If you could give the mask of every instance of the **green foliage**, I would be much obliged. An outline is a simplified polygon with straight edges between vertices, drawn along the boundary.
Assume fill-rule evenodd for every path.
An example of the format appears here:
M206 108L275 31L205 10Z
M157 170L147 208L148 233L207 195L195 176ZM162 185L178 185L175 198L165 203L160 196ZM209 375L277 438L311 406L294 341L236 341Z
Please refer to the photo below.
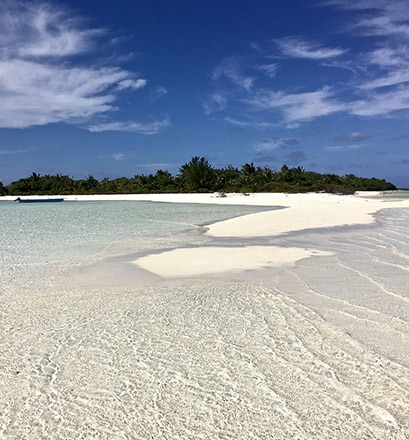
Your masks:
M89 175L87 179L80 180L75 182L75 194L94 194L99 193L97 189L99 184L97 179L96 179L91 175Z
M3 184L4 183L0 181L0 196L8 195L7 194L7 193L6 189Z
M197 192L210 192L215 190L216 174L207 160L203 157L194 156L191 161L181 166L180 171L180 176L183 185L188 191Z
M0 195L20 195L41 194L45 195L92 194L129 194L152 193L205 192L212 192L216 191L225 192L314 192L318 191L347 194L357 191L384 191L397 189L394 185L384 180L373 178L361 178L351 174L340 176L333 174L322 174L305 170L301 166L290 168L284 164L278 172L267 167L255 167L253 163L243 165L241 169L230 166L219 169L213 168L205 157L194 156L188 163L181 166L179 175L174 176L167 171L159 170L154 174L144 175L136 175L131 178L122 177L112 180L105 178L99 181L91 175L84 179L76 181L69 177L60 174L53 176L49 175L41 176L35 173L28 177L16 181L5 187L0 183Z
M11 195L28 195L32 194L47 195L56 195L58 194L65 195L74 193L74 180L67 176L64 176L59 174L54 176L50 175L41 176L33 172L31 176L27 178L23 178L10 184L7 188L7 192Z

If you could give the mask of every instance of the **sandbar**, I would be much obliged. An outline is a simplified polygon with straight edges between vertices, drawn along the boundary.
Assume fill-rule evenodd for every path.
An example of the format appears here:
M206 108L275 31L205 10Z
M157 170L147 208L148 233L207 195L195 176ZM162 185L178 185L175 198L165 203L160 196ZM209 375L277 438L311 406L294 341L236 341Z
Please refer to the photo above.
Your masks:
M409 199L391 200L384 198L375 198L366 193L355 195L337 195L322 193L294 194L271 193L267 194L253 194L246 196L239 194L231 194L223 198L208 194L186 195L166 195L146 196L148 200L191 203L210 203L247 204L263 206L279 206L283 209L261 212L242 216L208 225L206 234L212 237L223 238L252 238L273 237L296 231L321 229L333 227L369 225L375 222L374 213L385 208L409 208ZM250 246L246 245L239 247L212 246L170 250L159 254L148 255L133 261L136 266L166 278L190 277L213 273L232 272L293 264L301 259L311 256L329 255L315 248L278 248L270 245L263 246Z

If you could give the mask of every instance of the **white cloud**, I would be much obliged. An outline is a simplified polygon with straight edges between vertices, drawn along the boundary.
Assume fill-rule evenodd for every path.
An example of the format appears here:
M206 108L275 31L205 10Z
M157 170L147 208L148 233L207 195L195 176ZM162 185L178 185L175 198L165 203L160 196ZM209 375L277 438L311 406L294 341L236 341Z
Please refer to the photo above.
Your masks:
M283 149L295 146L299 143L297 139L293 138L268 138L270 139L265 139L261 141L261 142L254 146L254 149L258 152L265 152L274 150L279 149Z
M124 160L125 156L123 153L115 153L117 154L112 154L111 156L114 160L119 161Z
M329 88L324 88L316 91L296 94L286 94L282 92L261 91L252 98L246 101L256 110L268 110L280 112L283 116L283 122L288 124L298 122L308 121L319 117L328 115L345 110L346 108L345 104L336 100Z
M75 68L45 65L29 61L13 60L11 61L0 61L0 98L2 103L0 111L0 127L17 128L24 128L34 125L42 125L57 122L75 122L80 119L114 110L113 102L116 98L111 89L126 78L130 73L116 68L103 68L97 69Z
M228 109L230 116L223 120L239 127L262 128L261 124L253 123L253 118L268 121L264 127L275 127L279 125L292 129L303 123L338 113L363 117L392 117L409 108L409 5L408 1L372 0L325 0L321 3L352 11L350 23L343 30L348 30L348 37L345 41L358 37L365 40L363 45L356 43L351 49L316 43L306 39L290 37L273 40L284 56L280 56L280 66L273 62L278 59L253 44L256 54L252 57L228 57L213 72L213 80L228 78L236 87L229 83L222 93L215 93L204 105L206 113ZM358 144L370 136L356 131L342 141ZM293 58L319 61L316 63L304 63L305 70L290 71L295 65ZM274 139L255 146L261 151L277 148L278 141ZM311 81L315 83L319 81L330 86L307 88ZM320 72L318 67L325 67L344 69L335 73L328 70ZM281 77L285 72L289 72L288 78ZM371 32L377 38L368 38ZM270 81L263 73L275 79ZM246 72L252 72L253 76L249 76ZM257 86L263 84L264 89Z
M366 57L366 60L369 65L375 66L382 70L379 77L363 82L359 87L363 89L375 89L385 87L396 86L405 83L409 81L409 75L408 71L409 67L409 51L408 46L404 45L395 48L388 45L370 52Z
M365 144L355 144L353 145L342 145L328 146L323 149L326 151L339 152L355 150L361 149L367 147L367 145Z
M363 89L374 89L398 85L404 83L409 82L409 72L405 70L400 70L398 71L393 71L389 72L386 76L378 78L374 80L366 82L360 86Z
M24 57L65 57L86 52L92 47L95 36L102 34L102 30L92 29L81 29L79 20L69 16L68 11L48 3L32 2L13 2L6 0L0 6L1 47L4 51L8 52L13 56Z
M378 46L361 55L357 63L367 69L368 77L357 79L355 83L356 89L353 91L361 94L361 98L355 101L351 99L347 105L347 112L353 115L369 117L393 117L398 112L409 110L409 22L409 3L405 0L328 0L325 4L337 7L341 9L353 11L352 24L348 29L349 33L353 32L366 37L376 37L376 39L369 38L367 42L372 42ZM359 15L354 11L360 11Z
M164 87L158 86L152 92L152 98L155 100L157 100L168 94L168 90Z
M397 15L402 17L407 11L407 4L406 0L395 0L392 2L389 0L325 0L323 3L324 5L335 6L341 9L348 10L358 10L370 12L374 10L379 10L388 11L393 15Z
M247 91L251 90L254 82L254 78L246 76L241 73L241 65L240 60L236 57L230 57L225 59L218 67L214 69L213 74L213 79L216 80L223 76L229 79L235 84L241 88Z
M356 25L360 28L364 28L363 29L364 34L371 36L376 36L397 35L405 37L409 37L409 26L406 22L407 18L400 20L399 18L386 15L380 15L362 20Z
M158 163L139 164L135 164L135 168L140 170L141 169L150 171L154 173L155 173L160 170L165 171L174 168L179 167L179 165L175 163L158 162Z
M18 150L0 150L0 155L7 155L22 154L28 151L24 149L20 149Z
M359 100L350 104L349 113L360 116L374 117L377 116L387 116L403 110L409 110L409 86L399 88L383 93L372 93L365 99Z
M258 66L258 69L264 72L265 72L266 75L272 78L274 78L276 75L278 69L278 65L277 63L273 63L271 64L265 64Z
M326 47L300 39L287 37L287 38L278 39L274 40L283 54L290 57L296 58L300 58L318 60L322 60L342 56L346 51L345 49L337 48L332 48Z
M124 160L126 156L125 155L124 153L114 153L112 154L97 156L101 159L107 159L105 158L112 159L118 161Z
M341 9L355 11L362 11L361 15L356 13L353 28L360 30L364 35L371 36L396 36L405 38L409 37L409 27L408 23L409 17L409 3L405 0L337 0L329 0L324 3L331 6L335 6Z
M223 119L229 123L236 126L244 128L248 127L250 128L254 128L261 129L261 130L274 127L274 126L275 125L270 122L263 122L249 121L245 121L239 120L231 117L227 117Z
M137 80L129 79L125 79L127 80L120 81L118 85L117 90L121 90L130 89L135 90L140 89L146 86L147 82L147 80L143 79L135 79Z
M227 105L228 100L227 99L222 93L218 93L216 92L209 96L207 99L203 100L202 104L203 110L206 115L209 115L216 112L219 112L225 109Z
M341 140L348 142L354 143L356 142L360 142L363 140L369 139L371 136L370 134L359 132L354 132L349 135L345 137L341 138Z
M409 49L407 45L399 45L399 47L392 47L388 46L380 47L374 50L367 55L366 59L369 64L375 65L383 69L387 69L392 68L396 69L403 68L405 69L409 67Z
M5 0L0 7L0 128L22 128L59 122L82 124L94 116L108 113L116 109L114 103L119 97L119 93L143 88L146 84L146 79L135 78L134 74L119 67L98 67L74 64L74 56L91 51L97 36L102 36L103 31L83 28L80 20L69 16L67 10L42 2L13 2Z
M114 131L118 131L138 133L147 135L151 135L156 134L162 131L166 128L170 126L170 122L168 118L166 118L160 121L156 121L147 123L143 123L131 121L125 122L114 122L102 124L98 124L92 125L87 127L88 130L92 132Z

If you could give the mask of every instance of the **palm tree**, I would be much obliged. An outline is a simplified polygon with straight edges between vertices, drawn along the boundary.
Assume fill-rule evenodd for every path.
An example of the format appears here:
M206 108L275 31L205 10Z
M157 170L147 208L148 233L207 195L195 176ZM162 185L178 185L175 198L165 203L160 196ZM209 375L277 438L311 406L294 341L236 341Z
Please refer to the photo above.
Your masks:
M198 192L214 191L215 183L216 176L214 170L206 158L195 156L187 163L181 166L180 171L180 175L184 188L189 191Z

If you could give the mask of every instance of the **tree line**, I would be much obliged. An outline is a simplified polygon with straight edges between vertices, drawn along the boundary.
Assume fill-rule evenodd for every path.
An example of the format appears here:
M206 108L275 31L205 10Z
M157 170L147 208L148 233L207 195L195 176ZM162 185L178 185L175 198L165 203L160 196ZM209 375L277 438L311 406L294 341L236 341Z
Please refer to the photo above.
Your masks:
M99 180L90 175L85 179L76 180L66 175L41 175L34 172L28 177L19 179L5 186L0 181L0 195L76 195L99 194L133 194L150 193L235 192L284 192L293 193L321 191L325 192L346 194L358 191L378 191L397 190L394 185L382 179L357 177L353 173L342 176L334 174L323 174L306 170L299 166L291 168L286 165L282 166L280 170L273 170L267 166L257 167L252 164L246 163L240 168L229 166L222 168L215 168L203 157L195 156L188 162L181 166L177 175L173 175L167 171L159 170L154 174L144 174L136 175L131 178L124 177L113 179L106 178Z

